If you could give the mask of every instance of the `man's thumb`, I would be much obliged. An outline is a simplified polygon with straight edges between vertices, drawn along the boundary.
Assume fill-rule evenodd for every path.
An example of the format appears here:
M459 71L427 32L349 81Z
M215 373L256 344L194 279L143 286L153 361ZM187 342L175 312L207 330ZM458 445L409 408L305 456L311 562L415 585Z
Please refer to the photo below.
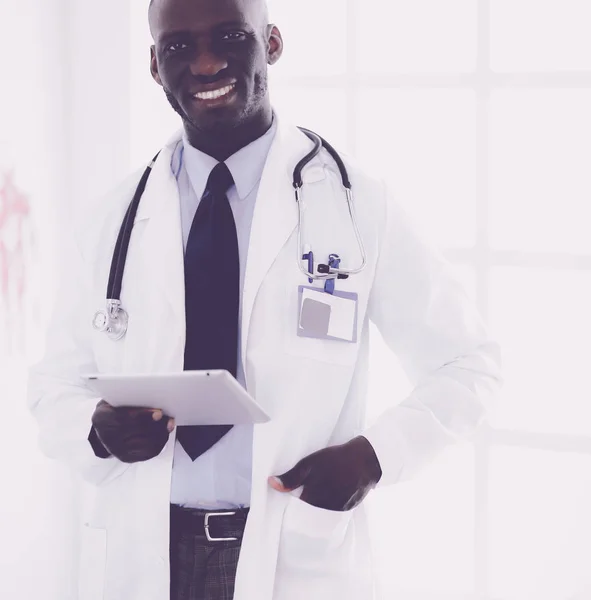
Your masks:
M305 462L301 461L296 466L282 475L271 478L271 485L279 491L291 491L298 488L304 484L310 472L310 467ZM272 485L275 481L277 485Z

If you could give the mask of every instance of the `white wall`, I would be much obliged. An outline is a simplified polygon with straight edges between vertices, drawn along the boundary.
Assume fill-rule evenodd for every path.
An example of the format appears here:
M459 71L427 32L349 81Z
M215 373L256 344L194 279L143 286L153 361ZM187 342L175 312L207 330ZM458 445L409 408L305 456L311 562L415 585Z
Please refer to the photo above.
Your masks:
M130 114L128 61L129 23L124 1L111 0L94 3L72 0L1 0L0 5L0 54L3 58L0 107L0 186L4 170L14 170L15 182L31 203L31 219L27 228L34 233L34 244L27 244L27 290L24 314L9 313L10 328L0 326L0 395L4 408L4 424L0 442L0 465L2 497L0 509L0 597L13 600L52 599L77 600L73 576L76 565L76 497L82 492L62 467L44 458L37 450L36 428L25 404L26 364L39 356L43 346L43 333L51 310L59 272L67 267L67 256L61 255L61 242L67 234L72 207L103 193L128 173L129 139L127 131ZM14 246L16 228L0 233L0 239ZM3 316L8 309L0 296Z
M2 61L0 112L0 187L5 171L13 171L16 187L30 202L31 216L23 230L26 249L26 283L24 309L19 313L0 296L0 305L11 326L0 327L0 398L3 404L4 424L0 442L0 463L2 498L0 508L0 597L18 600L29 600L36 597L69 599L69 561L70 515L72 510L70 478L60 467L43 458L37 450L35 429L25 405L25 364L39 354L42 343L41 331L46 321L55 286L54 274L57 267L58 239L56 227L65 216L68 194L66 186L64 84L66 76L64 34L64 18L66 6L63 0L3 0L0 4L0 54ZM0 240L14 251L17 231L12 220L0 233Z
M70 167L69 177L71 198L76 203L100 196L128 174L130 140L128 133L131 110L130 97L130 71L129 67L130 29L128 3L120 0L102 0L98 2L82 2L78 0L68 0L68 14L69 44L67 61L70 66L67 84L68 96L68 136L70 143L69 163Z

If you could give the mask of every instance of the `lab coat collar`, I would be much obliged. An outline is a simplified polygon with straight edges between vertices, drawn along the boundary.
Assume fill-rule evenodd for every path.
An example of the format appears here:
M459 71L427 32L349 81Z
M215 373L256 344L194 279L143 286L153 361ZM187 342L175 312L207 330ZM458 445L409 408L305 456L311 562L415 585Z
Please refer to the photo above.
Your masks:
M261 177L259 171L253 169L251 174L243 176L241 172L238 176L237 190L240 198L246 198L258 181L262 180L269 166L271 154L275 157L274 164L282 163L282 174L293 180L293 169L304 154L297 156L298 148L300 152L310 146L305 137L290 123L284 120L274 111L274 121L272 126L266 134L228 159L227 163L234 177L236 168L232 169L231 164L242 151L246 151L253 144L271 144L268 152L261 160L264 169ZM178 145L183 143L184 130L180 128L170 137L157 157L137 212L135 222L150 218L171 202L178 203L178 187L175 175L171 166L173 156ZM166 187L171 193L173 186L177 188L177 192L166 196L161 194L162 186ZM199 197L203 194L208 176L204 178L203 187L195 190ZM292 142L297 142L293 147L296 151L291 153L291 160L287 148ZM213 161L211 168L217 164L214 158L203 155ZM293 197L293 189L290 184L290 193ZM141 175L138 173L138 182ZM259 197L262 190L259 188ZM150 193L156 191L161 193Z
M175 206L178 208L179 204L179 198L177 182L171 167L172 157L177 146L182 141L182 130L178 130L169 140L160 152L152 168L151 174L147 182L145 190L140 202L136 216L135 223L152 217L168 206L173 211Z

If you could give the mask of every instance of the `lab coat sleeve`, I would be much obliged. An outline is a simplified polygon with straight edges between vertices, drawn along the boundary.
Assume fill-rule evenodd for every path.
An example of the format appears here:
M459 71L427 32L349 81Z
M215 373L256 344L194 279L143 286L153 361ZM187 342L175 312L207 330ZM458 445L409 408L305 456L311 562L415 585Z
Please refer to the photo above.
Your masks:
M91 321L93 313L90 292L90 269L85 266L77 244L71 237L64 253L66 266L64 276L60 278L56 305L47 334L45 353L41 361L29 370L28 405L39 427L39 445L45 455L66 464L86 481L95 485L105 484L122 474L130 466L113 457L97 458L88 438L92 427L91 418L100 399L86 387L81 375L97 371L91 344Z
M501 363L499 347L488 335L482 320L450 266L438 251L427 243L391 195L386 191L385 212L379 243L379 255L368 308L369 319L376 325L390 349L395 353L414 387L409 397L386 410L363 434L372 444L382 468L382 477L377 487L412 478L448 445L472 433L484 417L487 406L497 393L501 383Z

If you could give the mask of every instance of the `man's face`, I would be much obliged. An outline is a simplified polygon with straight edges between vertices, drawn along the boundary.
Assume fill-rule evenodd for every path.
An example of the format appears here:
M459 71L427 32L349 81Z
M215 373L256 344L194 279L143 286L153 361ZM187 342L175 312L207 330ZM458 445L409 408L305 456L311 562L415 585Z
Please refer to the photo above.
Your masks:
M264 110L268 103L267 86L267 65L276 63L282 52L281 36L277 29L267 24L265 0L156 0L150 10L150 25L154 42L152 49L151 70L154 78L163 87L172 106L191 127L205 132L226 131L246 123Z

